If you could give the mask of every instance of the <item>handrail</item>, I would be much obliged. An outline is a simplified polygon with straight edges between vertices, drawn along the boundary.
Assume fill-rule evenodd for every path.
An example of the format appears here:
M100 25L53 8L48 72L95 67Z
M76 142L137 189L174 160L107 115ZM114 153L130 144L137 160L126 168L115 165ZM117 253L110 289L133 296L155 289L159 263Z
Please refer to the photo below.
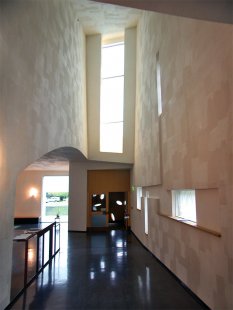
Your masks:
M43 270L52 260L55 256L60 250L60 222L54 222L43 228L35 230L29 230L20 235L14 237L13 241L20 242L24 242L25 246L24 253L24 283L23 287L10 303L4 310L11 309L12 306L17 300L24 292L29 285L34 281ZM34 275L28 280L28 244L29 240L34 237L37 237L37 244L36 249L37 253L36 258L36 270ZM45 263L44 259L44 246L45 244L44 239L46 232L49 232L49 258ZM42 251L42 263L40 267L40 254ZM57 244L57 232L59 237L58 243L58 247ZM42 237L42 249L41 247L41 243L40 241Z

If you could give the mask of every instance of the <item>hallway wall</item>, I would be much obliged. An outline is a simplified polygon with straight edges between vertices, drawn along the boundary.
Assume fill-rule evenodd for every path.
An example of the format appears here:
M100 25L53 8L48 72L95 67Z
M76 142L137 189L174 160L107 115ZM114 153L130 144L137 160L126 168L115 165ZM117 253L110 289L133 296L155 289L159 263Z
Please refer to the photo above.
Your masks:
M41 171L25 170L17 177L16 190L15 206L14 213L14 217L18 218L23 217L27 218L27 217L31 218L36 217L41 217L41 206L43 179L44 176L68 176L70 172L66 171ZM39 191L36 197L30 197L29 192L32 187Z
M143 187L143 197L148 196L149 220L149 235L144 233L145 198L142 198L142 210L137 210L136 190L133 194L132 229L139 239L177 276L212 309L233 309L233 272L232 267L233 259L232 239L233 235L232 166L232 66L232 26L209 22L204 22L146 12L138 24L137 90L135 144L134 185ZM197 223L222 234L220 238L157 214L160 212L171 217L172 211L171 189L189 189L195 189L198 197L197 206ZM163 109L162 115L158 117L156 86L156 54L159 50L159 61L160 59Z
M46 153L60 147L71 146L78 149L85 155L87 154L86 106L85 89L85 37L80 24L76 22L77 18L72 2L57 1L2 0L0 4L0 103L1 110L0 117L0 204L0 259L2 268L0 270L0 310L9 303L11 264L11 259L13 220L16 179L19 172Z
M69 172L70 177L69 180L69 216L68 229L71 231L87 231L87 176L88 170L116 170L123 169L123 170L127 169L128 170L132 168L132 165L128 164L109 163L103 162L88 161L86 162L71 162Z

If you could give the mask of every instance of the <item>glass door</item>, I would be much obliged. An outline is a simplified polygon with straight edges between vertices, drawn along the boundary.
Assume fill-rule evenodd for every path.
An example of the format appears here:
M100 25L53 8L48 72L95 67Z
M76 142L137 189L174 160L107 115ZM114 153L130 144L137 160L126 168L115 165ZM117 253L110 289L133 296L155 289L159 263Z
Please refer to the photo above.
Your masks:
M89 213L89 227L94 228L111 228L109 229L125 228L127 219L128 209L127 210L128 205L127 201L128 193L126 192L111 192L107 193L100 193L102 194L96 193L89 195L89 206L90 204Z
M55 218L59 218L63 222L68 222L68 216L69 194L69 176L43 176L42 191L41 212L42 222L54 222Z
M107 198L105 193L97 194L99 193L93 193L95 194L91 194L91 208L90 212L91 218L91 227L99 227L99 228L108 226L107 225L107 212L108 214L107 205Z
M110 192L109 195L109 227L116 228L123 228L125 225L125 217L127 213L127 192Z

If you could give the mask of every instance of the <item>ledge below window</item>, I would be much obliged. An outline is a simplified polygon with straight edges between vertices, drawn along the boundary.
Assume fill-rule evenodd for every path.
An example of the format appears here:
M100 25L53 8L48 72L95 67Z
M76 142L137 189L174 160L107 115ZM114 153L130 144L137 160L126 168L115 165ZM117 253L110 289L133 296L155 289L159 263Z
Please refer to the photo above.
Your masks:
M172 220L190 226L194 228L205 232L213 235L217 237L221 237L221 234L218 232L204 227L200 226L195 223L191 221L187 220L177 217L170 216L163 214L159 212L158 215Z

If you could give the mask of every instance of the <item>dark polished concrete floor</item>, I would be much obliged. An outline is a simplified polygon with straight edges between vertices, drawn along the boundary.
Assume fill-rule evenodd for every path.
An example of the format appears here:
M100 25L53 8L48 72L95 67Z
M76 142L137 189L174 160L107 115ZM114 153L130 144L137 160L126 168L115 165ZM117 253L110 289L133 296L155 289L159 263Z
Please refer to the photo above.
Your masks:
M118 309L122 310L127 309L184 309L188 310L195 309L207 309L204 305L200 303L177 281L175 277L162 266L158 262L138 241L131 233L121 230L115 230L105 233L77 233L73 232L67 233L64 225L62 233L61 251L57 255L50 267L46 267L37 280L33 282L24 295L13 305L12 309L46 309L50 310L55 309L69 310L82 309Z

